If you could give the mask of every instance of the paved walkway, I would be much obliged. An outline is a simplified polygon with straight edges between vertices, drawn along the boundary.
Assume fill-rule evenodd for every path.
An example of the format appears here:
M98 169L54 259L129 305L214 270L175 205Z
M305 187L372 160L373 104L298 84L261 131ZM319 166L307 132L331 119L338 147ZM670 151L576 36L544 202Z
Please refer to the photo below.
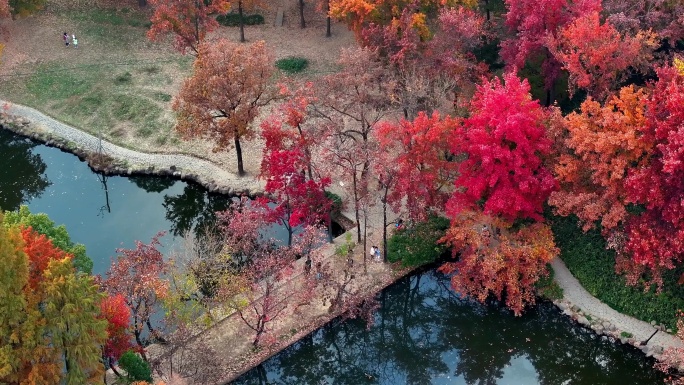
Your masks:
M656 330L651 324L620 313L611 308L593 296L583 288L576 278L572 275L562 260L556 257L551 263L555 273L554 278L564 292L564 298L579 308L585 313L610 322L619 330L631 333L637 341L644 341L650 337ZM648 347L661 346L664 348L673 347L680 347L684 348L684 342L673 335L660 331L648 341Z
M90 152L97 152L101 144L103 153L114 158L124 160L134 169L145 170L152 167L156 170L165 170L178 176L186 177L192 175L191 179L207 187L213 186L212 190L217 190L230 193L239 193L243 192L251 194L263 191L263 184L259 181L252 177L240 177L206 160L191 156L174 154L153 154L143 153L121 147L98 138L68 125L62 123L32 108L2 100L0 100L0 104L8 107L0 111L8 114L22 117L30 121L32 132L46 133L76 144L80 149Z

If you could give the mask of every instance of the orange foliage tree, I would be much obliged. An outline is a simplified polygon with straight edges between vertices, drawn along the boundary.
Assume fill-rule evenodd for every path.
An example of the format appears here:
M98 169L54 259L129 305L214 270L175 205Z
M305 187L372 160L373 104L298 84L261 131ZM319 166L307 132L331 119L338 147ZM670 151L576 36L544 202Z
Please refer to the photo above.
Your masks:
M427 18L428 14L435 14L438 9L446 7L450 7L460 4L473 7L477 4L477 0L329 0L329 13L332 17L345 21L354 32L359 36L363 28L371 23L382 25L387 25L400 18L403 10L407 8L413 8L415 11L412 17L412 27L427 33Z
M453 219L452 226L441 240L459 254L458 262L449 262L440 267L440 272L451 274L451 286L457 292L474 298L481 302L492 296L505 303L516 315L520 315L528 304L534 304L536 295L534 285L540 277L546 275L546 265L558 252L553 240L553 235L549 227L544 224L537 223L517 229L512 228L508 223L471 211L464 211Z
M651 149L651 144L645 140L639 130L645 123L645 103L648 95L642 90L629 86L621 89L619 94L613 97L603 105L590 98L583 103L579 112L573 112L564 119L567 134L563 140L565 151L560 156L554 170L557 179L561 185L561 189L552 193L548 202L555 207L556 213L564 216L576 214L585 231L590 230L600 219L603 230L611 230L624 223L627 213L625 207L628 202L625 180L630 170L637 169Z
M222 39L215 42L206 42L200 45L199 53L194 65L194 74L185 81L173 104L173 108L177 114L176 130L185 138L200 137L208 137L216 141L215 151L224 150L234 146L236 153L239 176L245 174L242 156L241 140L251 140L255 134L250 125L259 113L262 107L268 104L277 94L271 83L271 77L274 71L271 53L267 50L263 41L248 45L241 45Z
M199 52L199 46L209 32L217 28L218 24L212 14L227 12L230 7L230 0L150 0L150 4L154 8L154 12L150 20L152 24L147 34L149 40L157 40L162 37L170 34L174 35L174 48L183 53L189 50L196 54Z

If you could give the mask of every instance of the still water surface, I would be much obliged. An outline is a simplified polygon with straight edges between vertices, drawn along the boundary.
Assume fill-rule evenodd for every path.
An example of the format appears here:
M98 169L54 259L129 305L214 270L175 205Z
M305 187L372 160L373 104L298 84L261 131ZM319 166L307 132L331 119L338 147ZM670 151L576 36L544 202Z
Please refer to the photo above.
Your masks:
M368 331L363 320L331 323L244 375L236 384L327 384L343 385L381 384L536 385L632 385L663 384L663 375L652 368L653 362L636 350L612 343L576 326L550 303L544 303L516 318L512 313L493 304L486 306L461 299L450 289L448 279L433 270L401 280L383 292L380 298L382 305L375 318L374 324Z
M432 270L399 281L381 294L382 305L375 318L375 325L367 330L363 321L332 322L242 377L237 384L426 384L533 385L614 384L618 385L661 384L664 376L651 368L653 363L635 350L612 344L574 325L549 304L542 305L520 317L513 317L510 312L493 305L485 306L462 300L448 288L448 280ZM175 236L213 219L213 212L226 208L229 198L207 192L199 186L165 178L141 177L136 178L104 177L94 173L74 156L27 140L0 129L0 209L13 210L26 203L33 213L45 212L58 224L65 224L74 242L83 243L94 262L94 274L104 274L117 247L133 248L135 239L147 242L160 230L170 233L162 241L165 245L173 244Z

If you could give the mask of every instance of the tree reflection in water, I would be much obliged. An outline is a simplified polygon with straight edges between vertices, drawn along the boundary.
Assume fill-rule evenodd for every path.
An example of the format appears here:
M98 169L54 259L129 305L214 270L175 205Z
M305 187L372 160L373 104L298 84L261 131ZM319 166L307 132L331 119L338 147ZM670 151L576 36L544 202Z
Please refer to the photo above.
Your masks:
M206 227L215 223L216 219L215 212L225 210L230 206L231 198L224 195L210 193L201 187L195 184L187 184L184 189L182 194L174 196L165 195L163 205L166 210L166 219L171 222L171 233L176 236L180 236L191 230L195 230L195 235L200 236Z
M0 168L0 209L7 211L18 210L20 205L40 196L51 183L45 174L47 166L43 161L40 155L33 153L33 148L39 145L28 139L23 138L3 129L0 129L0 154L2 161Z
M318 330L295 345L264 363L260 369L251 371L238 380L237 384L430 384L541 384L548 385L571 384L662 384L663 375L652 369L652 362L637 351L608 342L581 328L576 327L551 304L545 302L518 318L495 303L484 306L461 298L449 288L449 280L439 273L429 271L400 281L381 294L382 308L378 311L375 325L368 331L362 321L334 322Z

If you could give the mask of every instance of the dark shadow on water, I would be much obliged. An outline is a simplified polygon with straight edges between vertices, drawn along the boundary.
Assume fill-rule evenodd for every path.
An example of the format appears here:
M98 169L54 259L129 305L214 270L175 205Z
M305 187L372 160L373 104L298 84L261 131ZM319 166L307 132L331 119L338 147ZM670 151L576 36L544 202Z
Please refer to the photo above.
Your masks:
M249 371L235 384L473 384L484 385L507 384L540 384L549 385L572 384L661 384L664 376L652 368L653 362L636 350L617 345L576 326L550 303L542 303L520 317L514 317L510 311L496 304L485 306L461 298L450 289L448 278L432 270L399 281L380 294L381 309L377 313L374 326L368 331L362 321L333 322L321 328L263 364L263 369Z
M18 209L20 205L40 196L51 183L45 174L47 166L39 154L34 154L32 150L39 144L16 135L4 129L0 129L0 209L7 211L13 211Z

